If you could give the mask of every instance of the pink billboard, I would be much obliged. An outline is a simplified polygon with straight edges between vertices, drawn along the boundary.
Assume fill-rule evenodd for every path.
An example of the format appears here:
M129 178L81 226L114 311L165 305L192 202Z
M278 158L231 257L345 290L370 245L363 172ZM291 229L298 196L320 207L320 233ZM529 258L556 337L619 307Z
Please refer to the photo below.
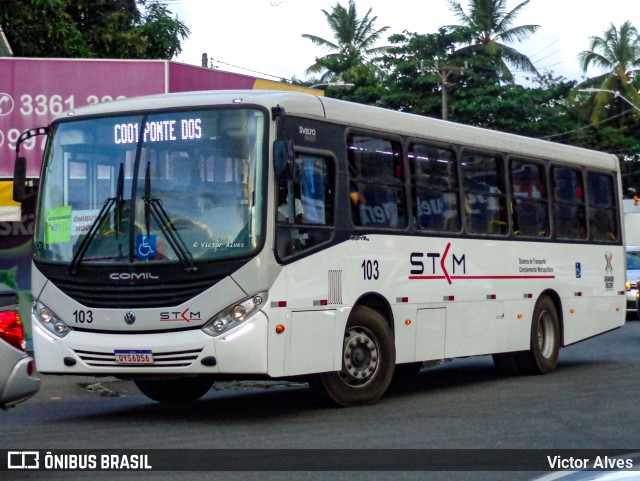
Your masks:
M165 80L168 67L166 61L88 60L5 58L0 60L0 177L12 177L16 141L21 132L27 129L48 125L54 117L65 111L86 105L109 101L120 98L165 92ZM27 176L38 177L45 138L40 137L24 142L21 152L27 159Z
M48 125L58 114L78 107L130 97L162 93L201 90L236 89L253 89L256 79L252 77L160 60L99 60L12 58L0 58L0 179L13 177L16 139L25 130ZM27 177L38 177L45 138L37 137L24 142L20 153L27 158Z

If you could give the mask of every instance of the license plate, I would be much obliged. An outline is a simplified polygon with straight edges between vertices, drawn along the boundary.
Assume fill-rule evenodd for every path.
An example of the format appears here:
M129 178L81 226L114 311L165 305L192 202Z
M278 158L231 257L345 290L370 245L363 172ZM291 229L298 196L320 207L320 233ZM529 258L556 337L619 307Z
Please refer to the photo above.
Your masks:
M148 365L153 364L153 358L152 351L148 350L114 350L115 360L117 364L138 365Z

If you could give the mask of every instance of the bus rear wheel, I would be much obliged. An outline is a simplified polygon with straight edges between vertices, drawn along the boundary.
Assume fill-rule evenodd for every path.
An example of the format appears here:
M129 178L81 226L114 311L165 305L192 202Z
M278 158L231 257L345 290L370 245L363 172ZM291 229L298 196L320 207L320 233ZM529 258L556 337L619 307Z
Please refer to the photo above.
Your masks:
M552 372L556 369L558 361L561 340L559 319L555 304L549 296L541 296L538 300L535 306L532 320L531 331L530 350L520 353L517 361L520 371L524 374L544 374Z
M191 377L168 379L138 379L134 381L139 390L145 395L151 399L158 402L168 404L184 404L196 401L210 390L213 385L213 379L209 377L201 376L197 377Z
M395 345L391 329L383 316L371 308L362 306L354 308L345 330L342 352L342 369L337 372L323 373L310 382L315 391L321 391L325 398L338 405L346 407L350 406L371 404L382 398L393 378L395 363Z

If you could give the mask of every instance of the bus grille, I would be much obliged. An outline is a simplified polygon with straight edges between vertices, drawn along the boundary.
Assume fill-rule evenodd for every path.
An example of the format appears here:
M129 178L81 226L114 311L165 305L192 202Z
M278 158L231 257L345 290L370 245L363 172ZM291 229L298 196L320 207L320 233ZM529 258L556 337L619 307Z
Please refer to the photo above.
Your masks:
M74 350L75 354L86 364L93 367L114 367L118 368L135 366L136 367L152 368L171 367L188 367L197 359L203 348L191 350L168 352L153 352L153 364L145 365L129 365L116 363L114 352L99 352L80 350Z
M55 280L56 286L69 297L87 307L96 308L148 308L171 307L177 306L200 294L220 280L211 278L183 284L173 283L169 284L131 285L116 286L112 285L93 285L86 283L76 283L65 280Z

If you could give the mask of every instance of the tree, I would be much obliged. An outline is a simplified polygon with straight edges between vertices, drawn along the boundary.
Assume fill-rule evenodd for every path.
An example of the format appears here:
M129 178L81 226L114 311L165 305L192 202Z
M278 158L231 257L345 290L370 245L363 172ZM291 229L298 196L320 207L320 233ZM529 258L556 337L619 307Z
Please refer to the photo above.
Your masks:
M335 39L334 42L311 34L303 34L302 37L332 52L322 58L316 58L316 63L307 68L307 73L319 73L324 71L321 77L322 82L338 79L347 82L363 82L376 74L375 67L369 61L371 57L385 50L385 47L375 47L376 42L389 27L375 28L376 16L370 18L373 9L369 9L363 18L358 18L354 0L350 0L347 10L337 2L330 13L323 9L324 14Z
M388 74L385 80L386 88L381 94L381 104L389 108L436 117L442 117L442 104L440 96L441 86L441 78L436 69L436 62L449 64L457 43L462 39L458 31L441 28L436 34L421 34L405 32L397 35L392 35L389 39L391 45L387 50L382 58L383 65Z
M156 1L136 0L3 0L0 16L0 23L16 56L29 57L94 58L146 58L169 59L181 51L181 43L190 33L186 25L172 17L166 6Z
M466 13L459 2L453 0L449 0L450 8L463 24L450 27L462 30L467 34L466 46L459 49L455 54L474 60L478 55L490 59L491 66L500 78L508 82L513 82L513 75L508 64L527 72L538 73L536 68L528 57L507 44L524 40L537 31L540 25L529 25L513 26L517 16L530 0L524 1L511 10L507 10L507 0L469 0L470 12Z
M580 52L579 57L583 71L587 71L592 66L605 70L605 73L590 79L583 83L580 87L596 87L600 89L618 92L635 104L640 106L640 96L637 92L640 81L640 36L637 30L629 21L625 21L618 30L613 24L604 32L603 37L597 36L591 37L590 49ZM613 95L607 92L598 92L593 99L591 120L596 122L611 112L607 111L606 106L611 102ZM620 98L617 111L628 108Z

